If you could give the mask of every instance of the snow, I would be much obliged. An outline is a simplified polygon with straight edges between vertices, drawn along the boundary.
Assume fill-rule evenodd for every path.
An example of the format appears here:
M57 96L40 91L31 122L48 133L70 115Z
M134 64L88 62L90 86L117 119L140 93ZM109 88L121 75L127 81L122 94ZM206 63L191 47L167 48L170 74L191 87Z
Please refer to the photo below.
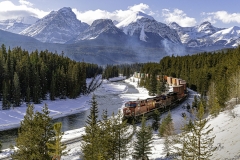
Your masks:
M211 119L208 123L214 128L212 134L216 136L214 146L218 146L218 148L213 154L212 159L216 160L227 159L240 159L240 151L239 147L240 141L240 133L239 135L240 127L239 123L240 117L240 105L236 105L234 109L235 119L229 111L225 111L220 113L216 118L212 117L207 117ZM119 95L123 100L123 108L125 102L130 100L143 99L148 98L148 91L144 88L138 86L138 79L132 77L125 80L125 82L134 85L139 92L140 93L128 94L126 93L127 87L123 84L120 85L112 83L107 83L108 81L104 79L102 86L107 91L111 93L119 93ZM87 106L81 108L77 105L73 104L77 102L83 105L90 99L90 96L85 98L81 97L74 101L68 100L60 100L52 102L50 100L48 105L49 105L51 109L51 115L59 115L60 111L62 115L69 114L70 105L73 110L78 108L79 113L82 109L89 109ZM179 106L171 111L172 117L177 134L179 129L183 123L183 119L181 115L184 111L189 118L190 116L184 107L186 103L191 104L195 95L199 95L195 92L189 89L189 95L188 99ZM164 139L157 136L157 132L152 132L154 133L152 146L152 154L148 157L151 159L164 159L165 153L163 152L164 144ZM80 147L81 142L77 142L67 146L68 154L62 157L63 160L79 160L79 156L81 152ZM63 141L67 141L71 139L75 139L81 137L84 133L84 128L80 128L74 130L66 131L63 137ZM23 111L18 110L18 113L15 109L10 111L12 117L16 117L16 122L23 115ZM10 155L12 151L10 149L6 149L0 155L0 159ZM2 118L11 122L12 118ZM167 113L164 113L161 117L162 120ZM1 117L6 111L1 111ZM147 123L151 125L151 120L148 120ZM68 102L69 106L62 102ZM68 109L64 110L64 104ZM59 109L53 107L57 105ZM131 160L131 157L126 158ZM133 150L130 147L129 150Z
M153 20L154 20L154 18L142 12L138 11L134 13L127 18L122 21L116 25L116 27L121 28L128 26L129 24L135 22L139 19L143 18L147 18Z
M229 43L233 40L239 39L240 35L240 27L235 26L233 27L232 27L219 31L214 34L210 36L214 41L214 42L222 40L228 41L226 42Z

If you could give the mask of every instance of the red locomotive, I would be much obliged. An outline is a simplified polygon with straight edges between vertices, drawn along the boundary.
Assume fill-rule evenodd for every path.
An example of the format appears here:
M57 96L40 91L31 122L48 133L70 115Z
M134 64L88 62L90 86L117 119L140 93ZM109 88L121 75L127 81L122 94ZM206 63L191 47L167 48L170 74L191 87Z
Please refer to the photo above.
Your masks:
M173 88L173 92L169 92L168 94L164 95L157 96L152 98L142 99L144 100L129 101L125 103L125 107L123 109L123 117L124 121L126 119L132 121L132 120L137 121L141 119L139 118L143 116L143 115L147 117L151 116L156 109L160 111L160 112L164 112L169 110L176 106L181 102L187 97L186 87L185 83L184 85L179 85L171 84ZM184 81L180 79L177 79L177 80L182 81ZM174 79L175 80L176 80L176 78Z

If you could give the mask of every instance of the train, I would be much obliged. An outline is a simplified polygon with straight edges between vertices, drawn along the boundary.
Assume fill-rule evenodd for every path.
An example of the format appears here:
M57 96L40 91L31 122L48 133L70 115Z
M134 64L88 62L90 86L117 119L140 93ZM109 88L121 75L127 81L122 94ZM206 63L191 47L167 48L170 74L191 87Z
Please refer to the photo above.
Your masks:
M165 76L164 80L165 79L168 85L172 87L172 92L170 92L166 94L159 95L151 98L143 99L138 99L134 101L130 101L126 102L124 107L123 110L123 120L127 120L129 122L133 122L131 121L137 122L141 121L141 117L144 116L148 118L152 116L155 110L157 110L161 113L168 111L177 106L181 103L187 98L188 94L186 87L186 83L184 80Z

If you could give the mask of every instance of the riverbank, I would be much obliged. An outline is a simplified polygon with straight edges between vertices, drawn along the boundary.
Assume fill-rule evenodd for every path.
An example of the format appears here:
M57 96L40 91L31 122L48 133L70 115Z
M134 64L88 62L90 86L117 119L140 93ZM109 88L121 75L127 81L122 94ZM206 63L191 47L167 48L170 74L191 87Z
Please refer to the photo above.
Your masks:
M35 110L40 112L45 103L48 107L50 112L50 116L54 119L55 119L69 115L75 114L89 109L90 105L89 106L90 99L91 101L92 94L88 95L89 96L82 95L79 97L75 99L56 99L55 101L47 100L42 101L41 104L34 104ZM26 112L27 106L24 102L21 106L12 108L8 110L0 110L0 131L2 131L20 127L20 123L23 119ZM125 85L115 85L111 83L110 82L109 84L107 80L104 80L102 86L100 87L104 87L107 92L111 92L115 94L120 93L126 92L127 88ZM110 81L117 81L125 79L125 77L118 77L114 78L111 78ZM0 101L0 109L2 104Z

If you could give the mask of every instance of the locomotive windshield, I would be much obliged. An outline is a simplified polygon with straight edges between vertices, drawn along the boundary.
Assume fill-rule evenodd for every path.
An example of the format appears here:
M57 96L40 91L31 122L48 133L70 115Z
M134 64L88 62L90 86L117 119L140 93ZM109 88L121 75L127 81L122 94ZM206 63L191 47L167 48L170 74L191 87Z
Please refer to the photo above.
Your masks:
M132 107L133 108L137 106L137 104L135 103L127 103L126 102L125 107Z

